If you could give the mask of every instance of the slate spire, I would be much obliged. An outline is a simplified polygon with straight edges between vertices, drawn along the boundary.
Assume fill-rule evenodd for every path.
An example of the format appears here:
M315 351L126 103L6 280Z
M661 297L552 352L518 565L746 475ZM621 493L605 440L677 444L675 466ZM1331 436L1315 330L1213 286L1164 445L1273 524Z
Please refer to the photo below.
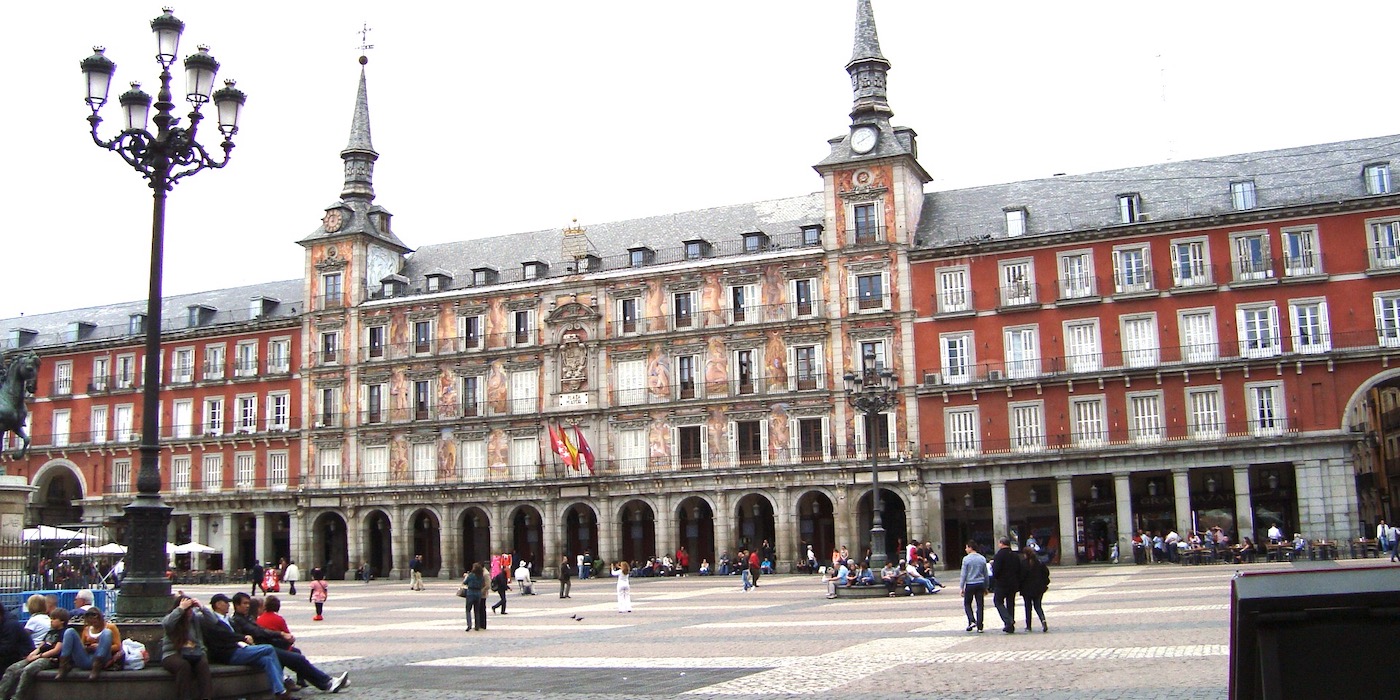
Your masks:
M369 202L375 198L372 181L374 164L378 156L371 143L369 112L367 97L367 85L365 69L368 59L363 55L358 59L362 67L348 144L341 154L344 164L344 184L341 198L346 201L357 200Z
M887 72L892 65L881 53L871 0L857 0L857 10L852 58L845 68L851 77L854 94L854 102L851 116L853 123L887 123L893 113L888 103L886 91Z

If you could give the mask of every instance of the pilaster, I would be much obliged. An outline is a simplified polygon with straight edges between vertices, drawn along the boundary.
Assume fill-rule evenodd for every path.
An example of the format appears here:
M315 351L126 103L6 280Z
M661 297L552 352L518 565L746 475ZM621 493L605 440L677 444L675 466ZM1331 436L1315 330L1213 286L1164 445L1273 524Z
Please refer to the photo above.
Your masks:
M1175 510L1175 529L1184 539L1189 538L1190 534L1192 521L1191 516L1192 510L1190 496L1189 469L1182 468L1172 470Z
M1233 474L1237 531L1231 541L1237 543L1247 536L1257 542L1257 538L1254 533L1252 499L1250 490L1249 465L1239 465L1232 467Z
M1079 565L1077 535L1073 496L1072 481L1071 477L1065 476L1056 476L1056 497L1059 516L1060 538L1058 545L1061 565Z
M1132 545L1132 512L1130 475L1126 472L1113 474L1115 484L1114 488L1116 507L1117 544L1119 553L1118 564L1133 564Z
M993 479L990 483L992 496L991 500L992 508L993 536L994 542L1009 535L1010 528L1009 523L1009 511L1007 499L1006 484L1005 479ZM1014 547L1020 545L1013 542Z
M925 505L924 518L928 525L924 540L932 543L933 551L938 554L945 566L951 566L952 562L949 553L944 551L945 541L942 484L937 482L927 483L922 483L923 501Z

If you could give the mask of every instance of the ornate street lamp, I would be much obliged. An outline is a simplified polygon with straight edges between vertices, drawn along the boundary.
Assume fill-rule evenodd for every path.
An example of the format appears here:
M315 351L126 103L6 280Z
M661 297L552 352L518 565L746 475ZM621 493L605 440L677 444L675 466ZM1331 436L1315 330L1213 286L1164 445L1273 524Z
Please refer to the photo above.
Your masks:
M871 555L869 564L872 570L882 569L887 561L885 533L883 522L878 467L878 452L875 448L876 417L896 404L899 394L897 382L892 371L877 367L874 352L864 354L861 374L847 373L844 377L847 399L854 408L863 413L866 421L866 442L871 461L873 498L872 502Z
M109 142L99 138L100 108L105 104L116 65L104 56L104 47L94 47L95 53L81 62L93 141L100 147L115 152L149 181L154 197L148 304L145 320L145 357L139 473L136 498L125 510L129 536L126 572L116 612L125 619L158 618L169 610L170 583L165 576L165 538L171 510L160 498L158 397L161 373L160 355L162 265L166 195L178 181L208 168L220 168L227 165L245 96L230 79L221 90L212 89L219 64L204 45L184 60L187 99L192 105L187 127L178 125L171 89L171 74L184 24L167 9L150 23L157 39L161 86L155 99L154 134L146 128L152 99L136 82L118 98L123 111L122 132ZM223 156L217 160L196 139L203 105L215 102Z

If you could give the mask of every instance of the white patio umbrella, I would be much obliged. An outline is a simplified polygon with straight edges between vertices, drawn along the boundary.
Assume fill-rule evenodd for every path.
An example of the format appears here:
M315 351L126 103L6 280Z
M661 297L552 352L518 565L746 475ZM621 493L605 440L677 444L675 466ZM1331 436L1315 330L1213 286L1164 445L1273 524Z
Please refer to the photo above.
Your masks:
M80 541L96 539L84 532L44 525L33 528L27 528L22 531L22 541L78 540Z
M171 551L174 554L205 554L217 552L217 549L207 545L193 541L179 545L175 545Z
M115 543L108 543L98 547L82 546L74 547L60 551L57 555L66 557L75 556L112 555L123 555L128 551L125 546Z

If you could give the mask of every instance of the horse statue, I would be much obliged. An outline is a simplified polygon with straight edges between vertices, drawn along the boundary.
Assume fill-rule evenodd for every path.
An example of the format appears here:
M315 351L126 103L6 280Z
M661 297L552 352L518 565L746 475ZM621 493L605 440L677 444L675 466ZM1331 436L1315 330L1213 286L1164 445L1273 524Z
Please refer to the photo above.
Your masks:
M13 356L0 372L0 445L3 445L6 432L12 432L23 440L23 445L15 459L20 459L26 457L30 442L30 436L24 431L28 412L25 402L26 394L31 394L37 391L37 382L40 366L40 359L36 353L30 351Z

